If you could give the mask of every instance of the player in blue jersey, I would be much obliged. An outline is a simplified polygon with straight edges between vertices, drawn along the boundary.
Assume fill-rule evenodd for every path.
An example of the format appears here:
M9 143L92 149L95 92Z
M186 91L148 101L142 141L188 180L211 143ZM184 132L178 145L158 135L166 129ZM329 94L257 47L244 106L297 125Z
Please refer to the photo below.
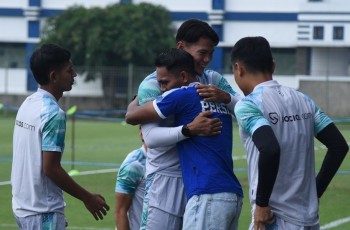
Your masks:
M139 135L143 143L142 147L129 153L121 165L118 173L115 190L115 218L116 226L118 230L139 230L140 226L142 209L143 200L145 187L145 182L144 177L146 156L147 150L147 146L144 142L142 135L141 128L139 130Z
M228 107L224 102L218 103L205 101L205 98L199 95L197 91L196 86L200 84L196 78L196 73L193 67L193 59L189 53L180 49L173 49L168 52L160 54L156 60L157 72L157 80L162 91L168 91L152 102L147 103L139 108L139 112L142 116L143 122L164 119L173 116L173 125L177 126L181 125L183 134L192 137L177 143L177 147L180 160L183 180L186 194L188 202L185 209L183 229L211 229L214 225L216 229L238 229L238 219L241 211L243 192L240 184L233 172L232 147L232 115ZM199 113L205 111L211 111L211 117L219 118L222 123L222 128L219 134L212 136L196 136L188 130L186 124L190 123ZM175 87L188 86L188 87L177 88Z
M71 55L69 51L53 44L48 44L42 46L33 53L30 59L30 67L37 82L40 86L37 91L26 99L19 108L16 118L13 137L13 159L11 175L12 193L12 206L15 218L19 228L28 230L37 229L54 229L61 230L66 229L66 221L64 213L65 204L63 194L63 190L81 201L96 220L102 219L109 209L104 199L101 195L88 192L74 181L61 166L61 161L64 148L64 141L66 129L66 115L57 102L62 96L64 91L70 91L77 75L70 59Z
M241 137L246 149L249 172L248 176L249 184L249 193L253 216L250 229L268 229L291 230L316 230L320 228L318 213L319 200L337 171L348 151L348 146L344 138L330 118L318 107L312 99L297 90L281 85L272 78L275 66L268 41L262 37L246 37L239 40L232 49L231 58L235 81L246 96L235 106L235 114L240 127ZM315 176L314 137L326 146L328 150L319 172Z
M172 117L158 122L143 124L142 127L145 141L149 148L149 153L146 163L146 197L145 195L143 218L144 228L153 229L181 229L186 200L183 185L180 164L175 144L179 141L183 140L187 137L182 134L182 125L174 128L169 128L173 123ZM219 41L219 38L215 31L205 22L195 19L191 19L184 22L178 30L176 36L177 48L185 50L192 55L195 61L195 68L197 81L203 84L196 86L201 95L205 96L208 101L217 102L224 102L232 112L235 104L240 97L231 87L223 76L214 71L205 69L211 61L214 50ZM126 121L131 124L140 124L140 121L136 110L138 103L142 105L147 102L155 99L155 97L161 95L162 91L157 81L157 73L155 72L144 79L139 88L138 93L138 99L129 105L126 117ZM187 125L188 130L194 134L204 134L209 135L217 133L216 124L211 125L218 120L209 120L206 116L209 112L204 112L198 116L195 120Z

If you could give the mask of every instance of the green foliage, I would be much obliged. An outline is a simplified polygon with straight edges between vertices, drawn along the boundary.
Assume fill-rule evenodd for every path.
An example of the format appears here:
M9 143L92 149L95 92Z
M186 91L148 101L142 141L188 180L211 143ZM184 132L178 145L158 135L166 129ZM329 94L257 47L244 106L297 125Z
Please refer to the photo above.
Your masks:
M118 4L110 5L104 8L95 7L93 8L85 8L81 6L75 6L65 10L62 14L49 18L44 25L41 36L42 40L41 43L56 43L68 49L72 52L72 59L75 65L91 67L98 66L121 66L130 63L143 66L152 65L156 55L165 49L174 46L175 42L174 36L175 30L171 26L171 20L168 11L163 7L146 3L136 4ZM90 73L89 77L93 78L95 76Z

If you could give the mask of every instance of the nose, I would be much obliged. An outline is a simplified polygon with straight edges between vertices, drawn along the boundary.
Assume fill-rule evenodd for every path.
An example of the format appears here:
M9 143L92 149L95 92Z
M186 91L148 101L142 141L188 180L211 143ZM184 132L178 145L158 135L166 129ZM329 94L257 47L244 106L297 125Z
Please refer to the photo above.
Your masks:
M212 55L208 54L209 55L205 55L204 60L205 63L209 63L211 61L212 57Z
M166 90L167 92L167 90L166 86L161 84L160 87L161 92L164 93Z

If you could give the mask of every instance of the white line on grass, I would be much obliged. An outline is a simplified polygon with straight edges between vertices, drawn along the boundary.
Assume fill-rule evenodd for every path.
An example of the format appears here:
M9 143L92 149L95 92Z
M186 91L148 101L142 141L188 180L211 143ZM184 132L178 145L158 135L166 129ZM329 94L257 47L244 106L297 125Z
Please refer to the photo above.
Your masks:
M242 155L240 156L234 156L232 157L233 161L238 160L246 159L246 155Z
M113 230L116 228L98 228L86 227L82 227L68 226L67 229L71 229L86 230ZM12 228L16 229L19 227L15 224L0 224L0 228L2 229L3 228L7 228L5 229Z
M116 172L120 169L118 168L114 168L110 169L106 169L98 170L94 170L79 172L80 173L76 175L85 175L98 174L107 173Z
M98 174L107 173L116 172L120 169L118 168L114 168L110 169L94 170L80 172L77 174L73 176L85 175ZM2 181L1 183L0 181L0 186L5 185L10 185L11 183L11 181Z
M0 182L0 186L3 185L10 185L11 183L11 181L2 181L4 182Z
M344 218L336 220L322 226L321 226L320 230L321 228L321 230L334 228L339 226L345 223L350 222L350 217L346 217L348 218Z

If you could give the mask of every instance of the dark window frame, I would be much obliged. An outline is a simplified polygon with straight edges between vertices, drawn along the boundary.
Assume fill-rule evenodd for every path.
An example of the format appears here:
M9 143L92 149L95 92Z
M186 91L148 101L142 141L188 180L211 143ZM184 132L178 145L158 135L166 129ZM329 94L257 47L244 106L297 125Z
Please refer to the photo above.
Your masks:
M333 29L333 40L344 40L344 26L334 26Z
M322 26L314 26L313 29L313 39L316 40L323 40L324 38L324 27Z

